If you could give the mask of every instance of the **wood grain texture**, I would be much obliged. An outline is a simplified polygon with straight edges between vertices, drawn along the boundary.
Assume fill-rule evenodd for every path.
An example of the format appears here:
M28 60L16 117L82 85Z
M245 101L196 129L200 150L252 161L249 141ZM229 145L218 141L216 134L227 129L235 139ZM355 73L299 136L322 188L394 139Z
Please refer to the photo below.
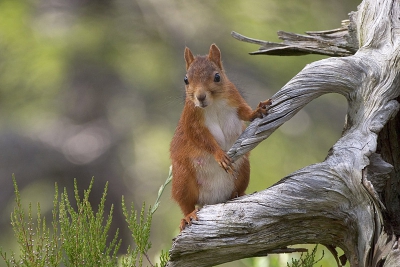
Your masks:
M331 149L324 162L308 166L291 174L266 190L222 204L206 206L198 214L199 220L177 237L170 252L171 259L167 266L211 266L243 258L267 254L279 248L302 243L319 243L343 249L351 266L399 266L400 258L399 246L400 224L397 207L391 207L399 197L400 180L398 127L400 120L398 99L400 92L399 60L400 56L400 2L393 0L364 0L356 12L351 13L347 32L350 37L340 39L354 43L355 38L359 46L352 56L323 59L307 66L272 97L272 105L269 116L253 121L229 151L228 155L236 160L267 138L280 126L291 118L308 103L323 94L336 93L343 95L348 100L348 110L342 136ZM385 125L390 128L382 131Z
M278 31L278 37L284 42L280 43L277 43L254 39L245 36L233 31L231 36L241 41L257 44L261 46L258 51L252 52L249 54L254 55L262 55L296 56L310 54L317 54L326 55L334 57L340 57L349 56L353 54L357 51L358 47L357 39L351 37L353 30L348 20L344 20L340 28L324 31L307 31L305 35L280 31Z

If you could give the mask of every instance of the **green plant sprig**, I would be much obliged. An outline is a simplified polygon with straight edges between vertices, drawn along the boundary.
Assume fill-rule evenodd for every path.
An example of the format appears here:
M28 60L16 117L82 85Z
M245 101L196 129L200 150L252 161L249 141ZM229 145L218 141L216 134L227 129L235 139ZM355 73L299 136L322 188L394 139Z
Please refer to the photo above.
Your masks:
M136 211L132 202L129 212L127 208L123 196L122 199L122 205L123 213L126 219L128 226L132 233L132 237L136 245L133 249L129 246L127 254L130 255L124 259L122 263L124 267L132 266L134 267L143 265L143 255L152 267L157 267L158 264L154 265L151 261L148 255L148 252L151 247L151 242L149 241L150 233L151 228L152 216L158 208L160 203L160 199L166 187L172 180L172 166L169 170L169 175L164 183L159 189L157 197L154 206L149 208L146 214L145 211L145 203L143 203L139 217L137 211ZM165 266L169 258L169 253L162 251L160 259L160 265Z
M19 245L20 253L18 261L13 251L10 258L0 247L0 255L8 266L39 266L58 266L62 264L66 266L118 266L117 255L121 242L118 238L118 229L111 242L107 244L107 239L111 224L114 206L112 205L107 217L104 212L108 187L108 183L106 183L101 200L95 213L89 201L89 197L94 181L93 177L88 188L83 193L83 199L80 198L76 179L74 179L74 194L76 205L76 210L71 203L65 187L60 196L56 183L52 214L52 222L49 228L44 217L42 219L40 204L37 204L37 218L35 222L32 213L32 206L30 202L27 215L22 207L20 194L14 175L13 178L16 206L11 215L11 223ZM122 196L122 209L135 243L135 248L128 247L127 256L122 259L122 266L134 267L143 265L144 256L152 267L165 266L169 258L168 252L161 251L160 264L152 264L148 255L151 244L149 240L152 220L152 216L159 206L161 196L165 189L172 179L171 167L168 177L164 184L160 187L155 204L146 209L144 202L139 215L132 202L129 212Z
M322 251L322 256L318 259L316 261L316 255L318 244L317 243L311 252L312 253L306 252L306 254L301 253L301 255L299 259L293 259L292 257L292 264L287 263L287 267L312 267L317 263L322 260L322 259L324 256L324 251Z

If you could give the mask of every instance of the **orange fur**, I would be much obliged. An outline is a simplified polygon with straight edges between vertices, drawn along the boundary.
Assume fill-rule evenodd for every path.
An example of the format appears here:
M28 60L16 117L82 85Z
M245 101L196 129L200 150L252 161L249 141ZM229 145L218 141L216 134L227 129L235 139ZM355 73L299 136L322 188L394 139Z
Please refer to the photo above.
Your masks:
M186 98L183 111L170 146L170 155L172 162L172 197L179 205L185 217L181 220L180 229L184 229L186 224L190 224L193 219L197 220L196 211L196 205L203 205L224 202L235 197L244 195L249 182L250 168L248 154L244 156L235 163L227 156L226 152L233 144L245 127L243 121L251 121L267 113L267 106L271 104L270 100L262 101L255 110L251 109L233 84L228 79L224 71L221 60L221 54L219 49L214 43L210 48L208 56L193 56L189 48L185 49L184 56L186 63L187 74L185 78L186 88Z

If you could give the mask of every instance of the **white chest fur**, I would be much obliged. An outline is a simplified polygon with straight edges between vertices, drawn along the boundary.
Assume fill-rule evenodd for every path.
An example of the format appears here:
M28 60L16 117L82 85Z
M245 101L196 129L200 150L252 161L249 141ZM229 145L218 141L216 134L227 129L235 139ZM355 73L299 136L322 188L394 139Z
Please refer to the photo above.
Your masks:
M237 114L237 109L233 107L229 106L225 100L217 100L210 106L205 108L204 112L205 120L205 124L220 146L226 152L233 144L242 132L242 127L243 123L239 118Z
M195 159L194 164L197 171L197 181L200 188L199 205L214 204L224 202L231 198L232 194L235 190L234 182L236 178L235 175L229 174L225 172L214 159L213 155L209 154ZM233 144L242 132L243 123L238 117L236 108L231 107L223 100L219 100L219 102L214 102L212 105L205 108L205 124L217 142L224 151L227 151ZM240 159L234 163L234 168L236 169L240 167L242 160Z

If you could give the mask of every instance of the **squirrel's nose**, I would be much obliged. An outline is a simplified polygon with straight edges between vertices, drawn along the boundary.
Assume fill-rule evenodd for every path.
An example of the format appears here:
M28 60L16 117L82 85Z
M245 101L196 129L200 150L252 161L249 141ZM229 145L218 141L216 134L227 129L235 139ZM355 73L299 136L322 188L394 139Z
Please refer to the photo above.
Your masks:
M201 94L200 94L195 97L197 98L199 102L203 102L206 98L206 94L205 93Z

